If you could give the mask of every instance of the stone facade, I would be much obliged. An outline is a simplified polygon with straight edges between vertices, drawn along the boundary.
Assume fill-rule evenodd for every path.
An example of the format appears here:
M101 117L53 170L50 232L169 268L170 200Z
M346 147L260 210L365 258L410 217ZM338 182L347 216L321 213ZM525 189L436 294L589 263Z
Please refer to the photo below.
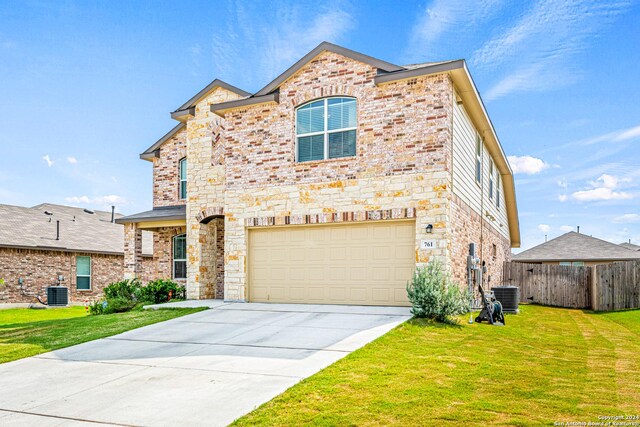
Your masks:
M453 193L454 110L456 94L452 79L448 73L428 75L376 85L374 79L378 72L375 67L325 50L280 84L278 102L255 104L226 111L224 118L211 112L210 105L238 99L238 95L219 86L196 103L194 115L187 119L186 129L161 148L160 159L154 160L154 206L176 203L167 189L177 187L179 178L166 171L178 171L177 167L157 166L175 164L183 156L182 145L186 145L188 191L186 221L187 245L187 298L223 297L232 301L247 301L247 227L415 218L415 260L418 267L433 259L441 260L459 282L466 283L466 258L469 241L482 242L482 254L491 254L489 269L492 282L498 281L498 266L511 255L508 235ZM329 96L351 96L357 100L356 156L352 157L296 163L295 115L297 107L307 102ZM436 248L421 249L421 240L436 240ZM171 256L170 252L156 252L156 256ZM427 232L427 225L433 225L432 233Z
M5 284L0 286L0 303L31 303L36 301L35 297L39 295L46 301L46 287L55 284L58 276L63 275L65 280L62 285L68 287L70 302L82 303L87 300L91 301L101 296L103 288L111 282L122 280L123 274L123 255L115 255L66 252L60 251L4 248L0 248L0 278L4 279ZM76 256L91 256L91 290L77 290L76 285ZM140 258L140 271L149 270L150 257ZM24 279L22 285L18 284L20 278Z
M186 156L186 131L183 129L163 144L160 148L159 157L153 159L153 203L154 207L167 206L172 206L185 204L186 200L180 198L179 190L180 186L180 160Z
M217 248L216 241L216 229L223 226L219 221L204 223L197 219L202 211L209 210L223 212L225 196L225 170L224 147L221 135L223 130L222 119L210 111L210 105L240 98L237 94L218 87L196 104L194 117L187 122L187 157L188 161L187 174L188 185L187 206L187 232L188 298L214 297L220 269L215 269ZM223 258L224 254L219 254L218 259Z

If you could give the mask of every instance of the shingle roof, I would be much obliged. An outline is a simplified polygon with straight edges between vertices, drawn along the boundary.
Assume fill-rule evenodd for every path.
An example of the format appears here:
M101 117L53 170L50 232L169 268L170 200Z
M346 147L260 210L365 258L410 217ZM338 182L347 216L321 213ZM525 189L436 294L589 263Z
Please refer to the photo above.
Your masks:
M622 246L589 236L575 232L570 232L556 238L515 255L512 259L520 262L530 261L534 262L545 261L608 261L640 259L640 253L626 248Z
M93 211L89 213L82 208L44 203L33 207L23 207L0 204L0 247L28 248L114 254L124 254L124 228L121 224L111 223L111 212L101 211ZM143 254L152 256L153 234L149 232L143 232ZM56 240L56 221L60 221L60 239ZM123 216L116 213L116 218ZM47 216L46 211L52 214Z
M186 205L177 205L175 206L170 206L156 207L151 210L138 213L127 216L117 218L115 222L122 224L126 223L150 221L165 220L177 220L186 219Z
M636 251L640 251L640 245L637 245L627 242L623 243L621 243L620 246Z

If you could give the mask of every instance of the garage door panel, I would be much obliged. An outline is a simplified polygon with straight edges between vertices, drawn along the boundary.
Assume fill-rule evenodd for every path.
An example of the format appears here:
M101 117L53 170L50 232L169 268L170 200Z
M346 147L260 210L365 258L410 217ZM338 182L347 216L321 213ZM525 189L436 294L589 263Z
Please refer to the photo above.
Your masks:
M324 288L320 287L309 287L308 290L307 294L307 298L311 301L322 301L325 299L324 292Z
M350 259L355 261L366 260L369 255L368 254L368 248L364 246L353 246L355 247L351 247L349 254Z
M365 228L352 228L350 231L350 238L353 240L369 240L369 238L368 234L369 230Z
M255 301L379 305L407 305L405 285L412 275L415 263L415 221L391 221L389 222L260 228L249 231L249 300Z
M395 289L394 296L394 301L398 303L403 303L408 304L409 302L406 290L405 288L398 288L400 289Z
M379 302L381 303L390 301L390 294L391 290L386 288L376 288L372 289L372 300L375 302Z
M330 299L335 302L342 302L346 300L346 289L343 287L331 287L329 288L330 292Z
M351 288L350 290L349 299L354 302L359 303L367 302L366 301L367 293L367 289L365 288Z

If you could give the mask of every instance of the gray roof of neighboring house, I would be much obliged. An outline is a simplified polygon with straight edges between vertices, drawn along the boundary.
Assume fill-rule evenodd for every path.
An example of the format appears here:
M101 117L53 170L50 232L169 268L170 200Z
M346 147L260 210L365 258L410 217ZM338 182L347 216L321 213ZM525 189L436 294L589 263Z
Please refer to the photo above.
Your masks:
M111 223L111 212L101 211L86 212L83 208L79 208L46 203L31 207L24 207L0 204L0 247L23 248L50 250L60 250L70 252L80 252L114 254L124 254L124 228L121 224ZM143 232L143 255L153 255L153 234L149 232ZM56 221L60 221L60 239L56 240ZM116 214L116 218L121 217L120 213ZM47 216L46 211L52 214Z
M634 251L619 245L572 231L522 252L512 257L513 261L527 262L556 261L604 261L631 260L640 259L640 252Z
M186 205L178 205L174 206L155 207L151 210L138 213L127 216L117 218L116 222L121 224L128 223L152 221L165 220L177 220L186 219Z
M640 245L637 245L627 242L623 243L621 243L620 246L636 251L640 251Z

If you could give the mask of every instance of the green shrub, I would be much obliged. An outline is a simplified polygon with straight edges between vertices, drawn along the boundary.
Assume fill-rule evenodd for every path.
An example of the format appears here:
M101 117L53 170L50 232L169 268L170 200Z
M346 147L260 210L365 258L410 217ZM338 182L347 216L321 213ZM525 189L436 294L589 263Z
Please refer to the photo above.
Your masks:
M135 308L141 305L135 301L121 298L113 298L111 299L100 299L95 301L89 305L89 313L92 315L97 315L117 313L125 312L130 311Z
M107 300L118 299L134 301L140 300L142 284L137 278L132 279L128 279L112 283L105 287L103 291Z
M411 313L418 318L427 318L442 322L451 323L455 322L454 316L466 313L469 309L469 296L467 291L460 288L444 270L442 264L438 262L429 262L426 267L416 269L412 281L407 286L408 297L412 305Z
M161 303L173 300L185 299L186 295L186 290L184 286L169 280L159 279L154 281L150 281L146 286L142 286L141 282L137 279L130 279L112 283L104 288L104 298L95 301L89 305L89 314L96 315L124 312L140 308L146 303Z
M145 286L141 288L141 292L140 299L146 301L157 303L167 302L171 300L178 300L185 299L186 293L185 287L170 280L159 279L157 280L151 281Z
M88 309L89 307L89 313L92 315L99 315L104 314L105 309L108 302L104 299L99 299L89 304Z

